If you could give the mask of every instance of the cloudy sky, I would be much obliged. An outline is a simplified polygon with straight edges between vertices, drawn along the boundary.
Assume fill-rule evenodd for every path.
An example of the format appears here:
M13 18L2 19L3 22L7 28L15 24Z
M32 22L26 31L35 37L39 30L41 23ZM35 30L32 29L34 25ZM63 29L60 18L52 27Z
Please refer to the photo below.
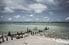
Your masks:
M51 22L55 21L60 22L64 21L65 22L69 22L69 0L0 0L0 21L22 21L20 22L27 21L32 21L45 22Z

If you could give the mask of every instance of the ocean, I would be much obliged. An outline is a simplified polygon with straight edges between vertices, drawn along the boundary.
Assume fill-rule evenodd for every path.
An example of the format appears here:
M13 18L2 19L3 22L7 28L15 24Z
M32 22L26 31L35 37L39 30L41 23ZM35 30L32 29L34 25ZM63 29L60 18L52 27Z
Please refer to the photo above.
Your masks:
M13 33L19 32L23 32L27 30L27 28L32 30L33 31L44 30L45 26L46 27L49 27L49 30L45 31L44 32L45 35L46 33L46 36L52 37L65 39L69 39L69 23L2 23L4 24L0 24L0 35L3 31L3 33L8 33L9 31ZM35 30L35 28L36 28L36 29Z

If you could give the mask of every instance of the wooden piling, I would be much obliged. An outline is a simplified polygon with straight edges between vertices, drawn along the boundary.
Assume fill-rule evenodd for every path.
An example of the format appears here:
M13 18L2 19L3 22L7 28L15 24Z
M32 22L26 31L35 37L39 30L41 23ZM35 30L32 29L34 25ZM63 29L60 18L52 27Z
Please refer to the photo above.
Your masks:
M3 32L2 34L2 42L5 42Z
M11 35L11 40L13 40L13 35Z
M6 36L6 41L8 41L8 36Z

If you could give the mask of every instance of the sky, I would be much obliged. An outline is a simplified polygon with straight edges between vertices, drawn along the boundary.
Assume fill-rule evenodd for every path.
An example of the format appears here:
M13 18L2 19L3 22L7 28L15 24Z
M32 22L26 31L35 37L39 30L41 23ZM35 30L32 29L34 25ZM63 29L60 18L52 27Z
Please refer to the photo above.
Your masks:
M35 22L33 21L38 22L69 22L69 0L0 0L0 22L3 21L13 21L11 22L17 21L15 22L19 21L18 22L30 21Z

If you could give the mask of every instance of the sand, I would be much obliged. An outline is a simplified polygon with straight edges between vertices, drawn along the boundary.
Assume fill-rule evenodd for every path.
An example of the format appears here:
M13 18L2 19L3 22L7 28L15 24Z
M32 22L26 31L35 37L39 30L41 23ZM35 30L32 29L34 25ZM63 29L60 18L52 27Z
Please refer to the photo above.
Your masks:
M29 35L28 37L19 39L10 40L5 42L1 44L0 45L69 45L69 41L62 40L60 39L48 38L47 38L43 36L39 36L35 35L33 36Z

